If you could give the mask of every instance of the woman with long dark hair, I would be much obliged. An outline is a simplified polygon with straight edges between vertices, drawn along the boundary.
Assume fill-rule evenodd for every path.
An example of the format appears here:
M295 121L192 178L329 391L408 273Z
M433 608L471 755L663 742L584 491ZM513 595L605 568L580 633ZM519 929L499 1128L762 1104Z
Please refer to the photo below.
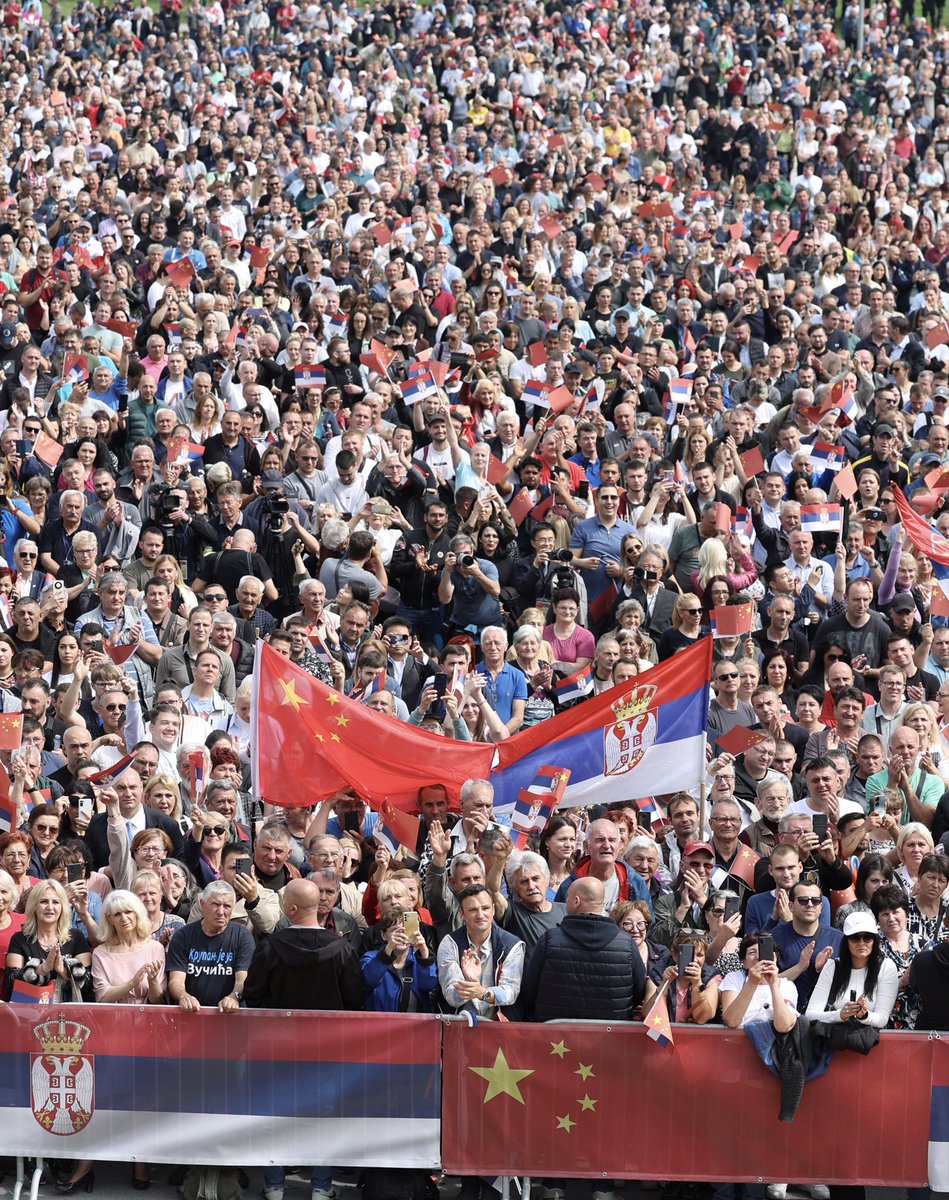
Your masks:
M839 957L825 963L806 1009L807 1017L820 1023L842 1023L852 1019L880 1030L886 1027L897 998L899 981L896 966L882 954L880 942L880 931L873 916L866 913L854 913L845 921Z

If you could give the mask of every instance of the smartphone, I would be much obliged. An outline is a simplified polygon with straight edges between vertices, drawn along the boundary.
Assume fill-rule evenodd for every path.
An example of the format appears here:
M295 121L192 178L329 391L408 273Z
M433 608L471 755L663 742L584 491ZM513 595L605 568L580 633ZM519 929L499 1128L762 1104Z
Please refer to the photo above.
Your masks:
M235 869L238 874L250 876L252 873L252 859L249 857L241 857L236 860L235 865Z
M403 913L403 926L407 937L411 940L419 934L420 930L420 923L418 913L414 911Z
M651 831L652 825L652 813L640 812L637 817L637 820L640 827L648 831Z
M588 481L582 481L578 484L577 491L578 497L583 500L588 500L590 495L590 485Z
M813 832L817 836L820 843L823 843L826 839L828 834L829 820L827 814L815 813L812 819Z
M741 902L739 896L725 896L723 919L727 921L737 912L739 911Z
M881 792L876 799L874 807L874 811L881 817L885 816L886 812L886 802Z
M93 798L86 796L80 796L78 802L78 811L79 815L88 817L91 821L93 814Z
M344 814L343 826L346 831L359 833L361 829L360 813L349 811Z
M432 678L432 685L440 698L445 695L448 685L448 677L446 673L438 672Z
M104 653L104 648L103 639L99 638L89 644L89 648L90 652L101 654Z
M30 440L17 440L15 443L16 453L22 458L30 457L33 451L33 442Z
M773 937L769 934L762 934L759 939L758 946L758 957L759 961L774 961L774 942Z
M857 992L855 989L851 989L849 995L849 999L851 1003L855 1003L857 1000Z
M66 864L66 871L67 883L74 883L81 882L85 877L85 864L80 862Z
M118 401L118 407L117 411L120 413L126 412L128 409L129 400L127 392L120 394Z
M691 965L694 960L694 953L695 947L689 943L678 947L677 952L677 970L680 977L684 976L686 969Z

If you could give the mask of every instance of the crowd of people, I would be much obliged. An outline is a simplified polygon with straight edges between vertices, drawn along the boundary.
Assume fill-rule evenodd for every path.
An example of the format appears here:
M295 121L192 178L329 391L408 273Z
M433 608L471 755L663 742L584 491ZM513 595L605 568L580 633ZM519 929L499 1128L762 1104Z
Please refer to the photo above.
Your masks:
M932 559L900 523L897 501L949 534L949 48L938 5L733 5L373 4L246 0L102 6L11 0L2 9L0 222L0 714L21 714L0 848L2 999L50 984L58 1001L471 1013L483 1019L668 1019L740 1028L764 1019L787 1038L802 1022L902 1029L947 1029L949 837L949 606ZM437 780L419 793L420 840L395 854L374 836L373 781L297 809L260 803L250 780L251 676L258 639L338 692L441 737L498 743L647 672L708 635L715 624L708 777L684 793L557 813L528 849L516 846L487 780L469 780L457 806ZM77 1162L59 1180L64 1193L92 1185L92 1164ZM743 632L719 637L716 613L739 607ZM311 1178L314 1200L333 1195L327 1166ZM273 1167L264 1196L281 1200L285 1174Z

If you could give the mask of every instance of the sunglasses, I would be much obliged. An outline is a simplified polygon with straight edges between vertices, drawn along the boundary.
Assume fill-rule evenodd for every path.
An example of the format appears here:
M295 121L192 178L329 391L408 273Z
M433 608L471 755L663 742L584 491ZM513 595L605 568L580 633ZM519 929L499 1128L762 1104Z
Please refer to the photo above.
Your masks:
M813 907L820 906L822 903L823 897L797 897L795 901L803 906Z
M863 932L861 933L857 933L847 936L847 941L869 942L873 942L875 939L875 935L871 933Z
M224 594L213 593L215 594L204 593L204 598L209 601L226 601L227 596Z
M104 705L105 711L114 712L123 712L127 711L127 705L114 704Z
M226 826L218 825L205 827L202 832L202 837L215 836L223 836L227 831Z

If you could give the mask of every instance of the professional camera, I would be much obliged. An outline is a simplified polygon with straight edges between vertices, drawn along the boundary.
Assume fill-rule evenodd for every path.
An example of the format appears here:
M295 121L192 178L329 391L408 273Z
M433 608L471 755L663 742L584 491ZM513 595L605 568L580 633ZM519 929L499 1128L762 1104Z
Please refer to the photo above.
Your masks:
M568 564L572 564L573 560L573 555L570 549L566 548L562 548L555 551L552 556L555 561Z
M180 496L176 495L167 484L161 484L152 488L151 495L151 500L154 519L161 529L166 539L166 544L174 535L174 525L170 518L170 514L182 506L183 502Z
M269 533L280 534L283 529L283 521L290 508L289 500L282 495L272 494L264 497L263 508L267 515L267 526Z
M460 565L466 568L469 568L475 565L476 561L475 557L469 554L461 556L460 560Z
M573 561L572 552L566 548L562 548L555 551L551 557L556 565L552 574L550 582L551 593L562 588L577 587L578 577L571 565Z

